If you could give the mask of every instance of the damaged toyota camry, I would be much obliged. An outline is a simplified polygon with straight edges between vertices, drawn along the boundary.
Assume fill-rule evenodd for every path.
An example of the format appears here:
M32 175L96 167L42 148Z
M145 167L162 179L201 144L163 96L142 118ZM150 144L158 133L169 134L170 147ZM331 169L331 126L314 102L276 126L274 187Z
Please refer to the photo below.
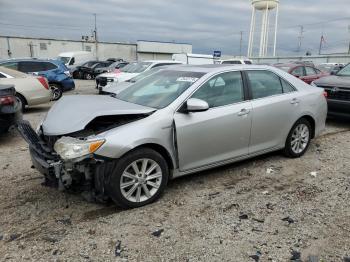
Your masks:
M35 168L45 176L46 184L65 190L84 193L96 200L105 200L112 199L116 204L126 208L140 207L158 199L170 179L249 158L272 151L282 150L286 156L294 158L302 156L306 152L311 140L324 129L327 110L327 103L322 89L310 86L298 79L278 69L266 66L224 65L213 65L191 66L183 65L160 71L141 80L114 96L100 96L88 95L66 96L54 105L35 132L28 122L23 121L18 124L18 129L23 137L29 144L31 158Z

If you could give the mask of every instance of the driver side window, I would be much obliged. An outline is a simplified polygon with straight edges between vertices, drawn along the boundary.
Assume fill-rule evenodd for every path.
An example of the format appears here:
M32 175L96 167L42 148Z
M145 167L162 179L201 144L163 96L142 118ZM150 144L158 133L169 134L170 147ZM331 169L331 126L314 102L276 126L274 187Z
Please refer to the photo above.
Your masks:
M203 100L207 102L210 108L218 107L240 102L244 100L244 96L242 78L240 72L227 72L214 77L208 81L195 92L191 97Z

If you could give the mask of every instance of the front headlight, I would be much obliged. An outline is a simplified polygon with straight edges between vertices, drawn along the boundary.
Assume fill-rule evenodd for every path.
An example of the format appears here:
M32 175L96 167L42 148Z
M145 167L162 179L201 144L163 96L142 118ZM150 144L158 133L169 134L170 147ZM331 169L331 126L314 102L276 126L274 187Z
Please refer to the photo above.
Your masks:
M104 139L96 140L80 140L75 138L69 137L63 137L57 141L54 146L55 151L59 154L61 158L66 160L71 159L73 159L85 156L91 154L95 152L103 145L105 141Z

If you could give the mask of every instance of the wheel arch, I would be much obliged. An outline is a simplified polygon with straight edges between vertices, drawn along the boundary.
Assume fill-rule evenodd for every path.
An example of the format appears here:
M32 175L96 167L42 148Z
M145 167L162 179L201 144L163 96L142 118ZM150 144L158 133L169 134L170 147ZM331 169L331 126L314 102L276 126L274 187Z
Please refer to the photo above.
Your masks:
M312 130L311 136L312 140L315 136L316 127L316 123L315 118L308 114L304 114L306 115L301 116L293 125L298 121L301 119L306 119L310 124L312 129L311 132Z
M26 106L27 104L28 106L28 101L24 95L19 92L16 91L16 95L20 96L24 101Z
M173 159L171 155L167 149L163 146L159 144L153 143L146 143L144 144L139 145L131 150L132 151L139 150L137 149L144 148L148 148L152 149L164 157L165 161L166 161L170 171L174 169L174 164ZM130 152L129 150L128 154Z

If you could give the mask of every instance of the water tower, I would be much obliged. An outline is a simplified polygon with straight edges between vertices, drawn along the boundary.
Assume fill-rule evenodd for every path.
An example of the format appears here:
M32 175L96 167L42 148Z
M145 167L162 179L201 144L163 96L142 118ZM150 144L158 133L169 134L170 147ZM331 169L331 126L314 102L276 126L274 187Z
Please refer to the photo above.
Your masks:
M248 57L252 57L253 55L254 40L256 23L256 17L258 13L261 13L262 20L261 27L260 42L259 53L259 57L263 57L267 56L269 49L269 35L272 31L270 27L270 14L275 11L275 23L273 27L274 30L273 33L274 40L273 45L273 56L277 55L276 54L277 29L278 22L279 0L252 0L252 5L253 9L252 12L250 32L249 36L248 51Z

